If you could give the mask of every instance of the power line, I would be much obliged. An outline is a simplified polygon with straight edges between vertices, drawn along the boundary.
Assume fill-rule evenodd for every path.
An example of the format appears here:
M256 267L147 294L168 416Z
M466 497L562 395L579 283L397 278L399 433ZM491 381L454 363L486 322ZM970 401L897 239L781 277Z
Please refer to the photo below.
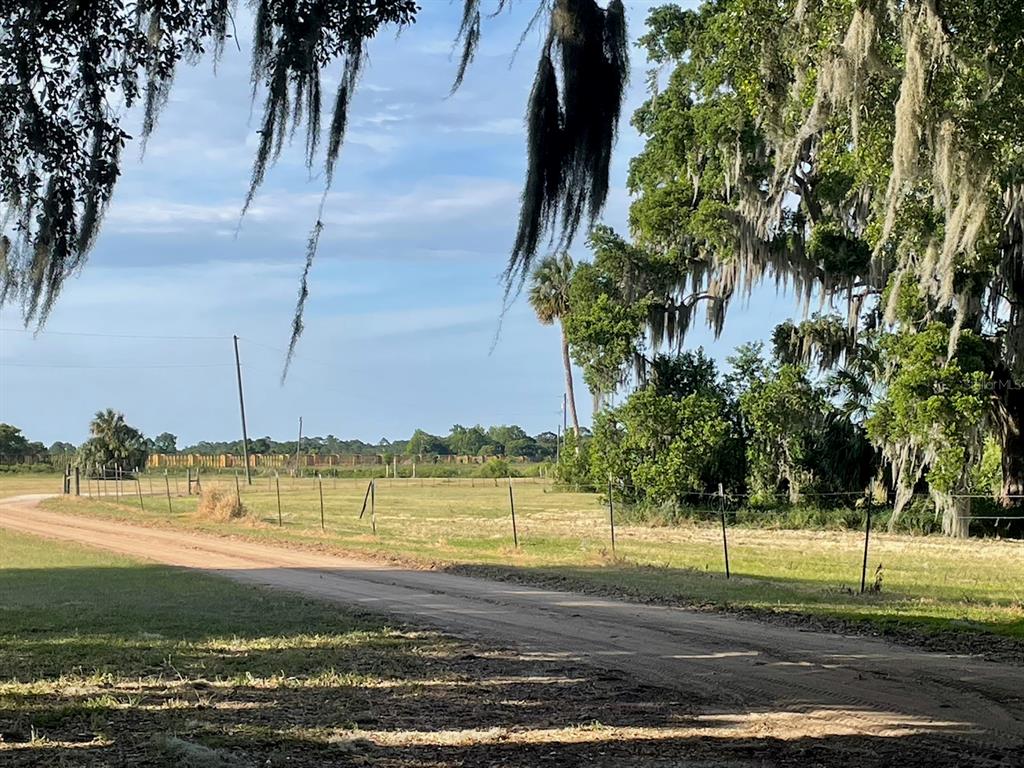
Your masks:
M287 355L287 349L276 347L253 339L249 337L238 337L241 341L261 347L268 350L276 352L282 355ZM296 359L306 363L326 367L334 367L330 363L313 358L301 353L296 353ZM289 377L292 375L289 372Z
M108 333L43 330L35 330L20 328L0 328L0 332L21 333L36 335L68 336L149 340L216 340L221 341L230 340L232 336L200 336L178 335L153 335Z
M0 367L38 368L92 369L117 369L121 370L144 369L191 368L233 367L231 363L200 363L170 364L158 363L150 364L146 363L138 364L113 365L77 364L65 364L31 363L0 361Z

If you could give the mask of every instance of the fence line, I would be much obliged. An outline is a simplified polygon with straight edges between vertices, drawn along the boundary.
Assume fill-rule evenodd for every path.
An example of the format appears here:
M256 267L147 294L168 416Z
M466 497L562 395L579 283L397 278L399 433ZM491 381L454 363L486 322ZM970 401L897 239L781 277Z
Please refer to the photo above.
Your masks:
M314 476L308 485L300 477L283 489L278 478L270 487L234 488L241 500L265 499L266 520L275 522L278 527L302 525L304 530L318 525L322 531L339 533L339 499L344 499L342 508L351 508L352 517L361 521L368 511L368 532L376 536L402 538L402 528L388 524L389 490L414 491L419 488L444 487L467 491L493 489L493 512L498 515L504 509L511 513L511 541L514 551L530 548L532 538L539 536L549 541L552 534L544 532L545 517L532 517L538 512L544 513L544 505L515 498L512 488L551 485L531 478L503 478L500 482L487 478L426 478L426 486L418 482L423 478L371 478L364 490L365 478L349 478L352 482L337 488L325 488L322 477ZM738 509L741 495L732 496L722 493L704 495L705 499L718 501L689 510L712 526L721 525L722 574L727 578L736 575L732 566L730 530L741 513L751 520L762 520L779 514L777 509ZM593 530L580 536L580 542L593 542L600 546L610 538L612 561L618 561L621 538L625 537L634 552L644 541L636 534L645 527L637 523L623 525L623 519L616 521L616 506L611 494L607 494L606 505L599 502L594 508ZM877 589L868 583L868 574L876 538L881 535L884 543L886 535L873 530L872 521L889 508L878 504L869 496L858 494L866 503L850 510L862 514L863 554L849 559L849 575L855 591L858 580L861 593ZM124 507L133 503L132 496L121 494L120 486L125 477L118 475L92 479L97 485L97 497ZM137 509L143 514L162 514L160 505L144 505L141 478L136 474ZM1024 515L1009 515L960 516L970 520L1024 521ZM167 495L167 514L173 515L173 502L168 474L165 470L163 487L151 495ZM223 474L218 477L207 475L206 483L211 485L231 484L234 474ZM555 532L555 538L572 540L574 534L564 533L572 527ZM403 495L403 520L408 518L409 495ZM381 510L377 509L377 485L383 490ZM427 517L435 522L444 519L444 512L439 509L437 514ZM114 483L114 495L103 490L112 479ZM350 520L346 511L344 530L351 533ZM302 510L294 512L297 497L302 499ZM481 518L481 524L489 524L498 516ZM846 529L852 536L857 534L853 525ZM738 550L742 570L743 545ZM188 497L176 492L178 502ZM763 573L758 578L771 578L771 573ZM384 526L378 526L378 511ZM276 496L276 516L272 511ZM362 510L356 517L361 498ZM503 505L500 497L506 494L506 499ZM518 518L525 512L526 516L521 522ZM701 536L701 546L708 544ZM87 491L93 493L91 481Z
M685 504L679 508L685 512L704 514L717 519L721 512L719 500L724 501L726 515L763 516L769 517L793 510L818 498L847 499L855 503L834 509L861 511L871 495L863 491L843 492L801 492L798 502L789 502L784 494L778 494L776 503L769 504L757 493L737 493L687 492L684 496L708 500L707 505ZM539 476L511 477L456 476L452 477L379 477L352 475L333 476L316 473L309 475L281 478L277 476L282 489L292 491L305 487L316 488L318 482L330 479L335 490L340 482L362 487L370 478L383 487L428 487L451 486L469 488L498 488L505 484L547 486L554 492L570 491L548 478ZM178 478L178 474L166 469L156 472L150 468L133 472L108 467L83 474L93 482L134 480L139 476L145 476L153 494L153 477ZM1010 520L1024 517L1024 505L1007 509L1006 514L960 515L959 519L984 520ZM1003 498L1024 502L1024 494L1010 494L1000 498L990 494L966 494L943 494L945 498L953 500L983 500L998 502ZM203 472L204 482L222 481L233 484L238 470ZM932 494L919 492L909 496L905 507L914 501L934 501ZM881 503L876 495L872 503L876 513L893 508L892 502ZM627 510L636 509L638 505L625 503L620 497L616 501ZM272 488L276 474L268 474L268 489ZM758 500L753 506L743 506L752 500ZM72 474L76 467L69 465ZM184 495L177 489L175 495Z

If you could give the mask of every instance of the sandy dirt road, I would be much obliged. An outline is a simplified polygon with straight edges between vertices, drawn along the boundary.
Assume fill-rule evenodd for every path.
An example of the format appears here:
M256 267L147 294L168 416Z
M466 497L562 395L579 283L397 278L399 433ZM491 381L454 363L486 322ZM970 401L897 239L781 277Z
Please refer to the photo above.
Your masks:
M844 734L876 736L924 735L942 758L932 764L983 764L1024 766L1024 667L909 649L878 640L812 632L729 617L521 586L435 572L404 569L377 563L195 533L152 528L49 512L39 508L39 495L0 500L0 527L51 538L77 542L152 561L212 572L243 582L297 592L532 653L561 656L595 666L625 671L639 679L702 698L725 717L783 718L792 737Z

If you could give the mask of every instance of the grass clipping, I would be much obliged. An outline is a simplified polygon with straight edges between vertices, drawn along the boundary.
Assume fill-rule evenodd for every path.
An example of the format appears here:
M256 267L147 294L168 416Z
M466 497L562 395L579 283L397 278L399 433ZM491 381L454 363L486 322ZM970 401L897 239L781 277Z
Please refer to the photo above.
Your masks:
M197 508L197 513L200 518L219 522L244 521L252 519L249 511L236 494L226 492L212 488L201 492Z

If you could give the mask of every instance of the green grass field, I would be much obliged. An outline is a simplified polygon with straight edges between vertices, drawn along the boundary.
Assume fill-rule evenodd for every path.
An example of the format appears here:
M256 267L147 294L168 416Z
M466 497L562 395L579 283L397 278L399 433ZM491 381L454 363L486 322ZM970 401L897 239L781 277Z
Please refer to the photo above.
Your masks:
M196 498L172 495L170 513L158 475L142 512L133 486L120 499L63 499L47 502L53 509L245 536L261 540L299 543L541 583L557 583L660 601L871 622L881 629L994 633L1024 640L1024 544L1018 541L964 540L873 533L869 561L869 584L881 566L881 592L858 595L864 535L850 531L803 531L730 528L729 539L732 579L724 578L721 530L715 525L690 525L674 528L618 526L615 558L611 555L607 509L596 495L555 492L541 482L522 480L514 485L520 549L513 548L507 484L484 480L377 481L375 536L368 513L359 520L366 481L324 479L324 531L320 530L319 489L314 479L282 479L282 527L277 526L276 490L266 478L241 492L254 520L224 524L196 517ZM233 494L234 479L223 477L219 487ZM143 494L150 492L149 478L141 479Z

